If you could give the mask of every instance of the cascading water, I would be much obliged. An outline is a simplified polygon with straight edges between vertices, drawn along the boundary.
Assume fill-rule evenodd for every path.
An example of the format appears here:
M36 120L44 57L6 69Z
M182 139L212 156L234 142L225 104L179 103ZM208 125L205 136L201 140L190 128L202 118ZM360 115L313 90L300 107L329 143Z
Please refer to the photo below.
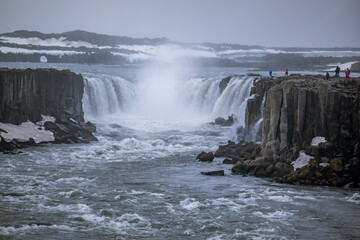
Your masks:
M252 77L233 77L228 84L220 96L217 100L211 114L214 117L226 117L232 114L235 116L238 122L238 126L245 126L245 114L247 103L246 101L250 94L251 88L253 84L254 78Z
M114 76L106 76L103 75L99 76L86 77L84 81L85 85L83 101L83 108L86 116L99 117L105 115L114 113L121 110L125 110L130 108L132 103L138 96L137 88L130 82L122 78Z
M218 86L223 77L211 78L192 78L186 81L177 76L178 71L167 68L151 68L151 71L146 71L141 74L141 81L136 85L120 77L87 77L85 80L85 89L83 102L85 115L96 117L121 111L139 115L154 116L162 118L198 117L202 116L204 120L210 121L218 117L226 117L232 114L237 118L237 127L245 125L245 121L246 101L249 96L254 78L237 76L232 78L221 94Z

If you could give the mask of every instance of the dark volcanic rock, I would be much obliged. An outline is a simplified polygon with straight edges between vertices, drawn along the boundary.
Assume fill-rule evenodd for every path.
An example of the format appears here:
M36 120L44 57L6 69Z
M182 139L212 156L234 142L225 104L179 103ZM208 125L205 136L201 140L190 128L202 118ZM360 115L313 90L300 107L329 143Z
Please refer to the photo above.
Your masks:
M260 156L261 149L260 145L250 142L251 143L246 143L242 141L237 144L231 141L228 141L228 144L219 146L219 148L215 153L215 157L224 157L237 158L254 159Z
M220 81L219 86L220 94L222 93L227 86L229 82L232 78L234 76L230 76L228 77L227 77L223 79Z
M218 176L224 176L225 174L224 175L224 170L220 170L218 171L203 172L200 173L203 175Z
M217 125L226 126L230 126L234 124L234 118L232 114L230 117L229 115L227 120L221 117L215 119L215 120L214 124Z
M203 152L198 155L196 159L198 159L200 161L206 162L210 162L214 160L214 154L211 152L206 153L206 152L203 151Z
M55 141L55 143L88 143L91 141L97 141L97 138L93 136L91 131L83 126L83 125L71 122L63 123L45 122L44 127L45 125L45 129L50 131L54 133Z
M75 120L83 121L82 99L84 90L84 84L82 76L66 70L61 71L54 69L27 69L23 70L0 68L0 122L6 123L19 124L28 120L36 123L42 119L41 114L46 115L50 115L59 118L61 114L65 111L72 115Z
M85 143L98 140L92 134L96 129L94 125L89 122L85 123L83 114L82 103L82 99L84 91L84 85L82 76L66 70L61 71L54 69L29 69L21 70L1 68L0 73L0 122L18 125L23 122L30 121L35 123L43 119L41 115L49 115L55 117L56 122L45 122L44 126L46 130L53 132L55 139L55 143ZM14 152L19 148L36 145L34 139L31 138L27 141L14 140L7 142L1 137L0 146L0 151L5 152L10 151ZM39 130L43 127L39 125Z
M288 164L299 156L300 149L313 157L309 164L282 177L282 182L298 184L313 184L318 185L341 186L351 183L355 186L359 186L359 179L357 172L360 163L356 160L360 157L359 145L360 139L360 79L354 78L347 79L340 78L327 81L322 75L310 76L292 75L286 78L278 78L275 86L268 90L264 110L264 115L262 141L262 155L269 160L281 163ZM313 138L318 136L324 137L327 142L316 145L311 144Z

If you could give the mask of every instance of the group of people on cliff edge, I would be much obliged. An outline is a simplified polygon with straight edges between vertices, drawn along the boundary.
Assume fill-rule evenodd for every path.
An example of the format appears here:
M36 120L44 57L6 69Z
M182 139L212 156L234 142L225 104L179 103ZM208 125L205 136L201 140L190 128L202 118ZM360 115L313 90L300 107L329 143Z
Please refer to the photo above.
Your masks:
M270 70L269 73L269 77L272 78L272 70ZM288 76L288 69L285 70L285 75L283 76Z
M335 69L335 73L334 77L336 78L339 77L340 71L341 69L338 65ZM345 72L345 76L347 80L350 76L350 72L351 72L349 68L347 68ZM326 78L327 80L331 77L330 76L328 72L326 72Z

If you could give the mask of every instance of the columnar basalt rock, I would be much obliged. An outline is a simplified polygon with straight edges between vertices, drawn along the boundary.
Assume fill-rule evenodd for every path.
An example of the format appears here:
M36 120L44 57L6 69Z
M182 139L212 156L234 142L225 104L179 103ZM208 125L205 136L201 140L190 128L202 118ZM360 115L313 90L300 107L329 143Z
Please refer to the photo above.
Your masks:
M352 79L348 80L342 79L327 81L321 76L295 76L288 79L284 79L268 91L264 109L264 116L262 142L263 155L268 158L274 158L274 154L279 155L282 161L292 161L296 157L300 150L309 145L312 139L317 136L323 136L329 142L333 144L336 150L336 154L346 157L352 157L354 152L354 146L358 143L359 135L358 117L359 113L358 104L360 83L358 79ZM291 157L287 154L290 150L292 153Z
M301 75L297 74L286 77L280 77L275 79L261 78L255 82L251 94L266 95L266 99L262 110L259 101L259 97L253 98L248 101L247 124L254 123L259 112L263 111L261 154L256 152L249 153L245 148L249 143L241 142L237 144L231 142L226 146L220 146L215 156L232 157L223 162L235 164L231 171L236 174L249 175L274 178L281 182L296 184L308 184L334 186L347 186L360 187L360 78L341 78L326 80L324 76L318 75ZM300 152L309 160L295 170L293 166L295 160L301 161Z
M82 76L66 70L61 71L54 69L23 69L25 70L1 68L0 73L0 122L8 123L19 124L28 120L34 122L41 121L41 114L46 115L50 115L55 117L59 116L65 111L72 115L78 121L83 121L82 99L84 90L84 84Z
M66 70L61 71L54 69L14 69L0 68L0 122L4 123L8 130L16 128L5 124L13 124L16 125L29 121L33 124L42 120L44 115L53 117L55 121L44 120L38 127L41 132L47 130L52 132L54 136L53 140L46 140L58 143L84 143L98 140L92 134L95 130L95 126L90 123L84 123L84 115L82 107L82 99L84 91L84 84L82 76ZM7 152L15 149L34 145L34 138L27 139L27 134L19 139L5 139L0 132L0 152ZM9 132L2 130L8 137L12 135Z

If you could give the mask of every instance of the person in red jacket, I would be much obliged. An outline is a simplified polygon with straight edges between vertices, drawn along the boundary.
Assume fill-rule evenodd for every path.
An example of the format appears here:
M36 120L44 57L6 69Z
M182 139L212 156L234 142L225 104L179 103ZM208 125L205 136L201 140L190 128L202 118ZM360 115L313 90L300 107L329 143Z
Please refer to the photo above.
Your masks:
M285 76L288 76L288 69L286 69L285 72Z
M346 79L348 79L348 68L345 72Z

